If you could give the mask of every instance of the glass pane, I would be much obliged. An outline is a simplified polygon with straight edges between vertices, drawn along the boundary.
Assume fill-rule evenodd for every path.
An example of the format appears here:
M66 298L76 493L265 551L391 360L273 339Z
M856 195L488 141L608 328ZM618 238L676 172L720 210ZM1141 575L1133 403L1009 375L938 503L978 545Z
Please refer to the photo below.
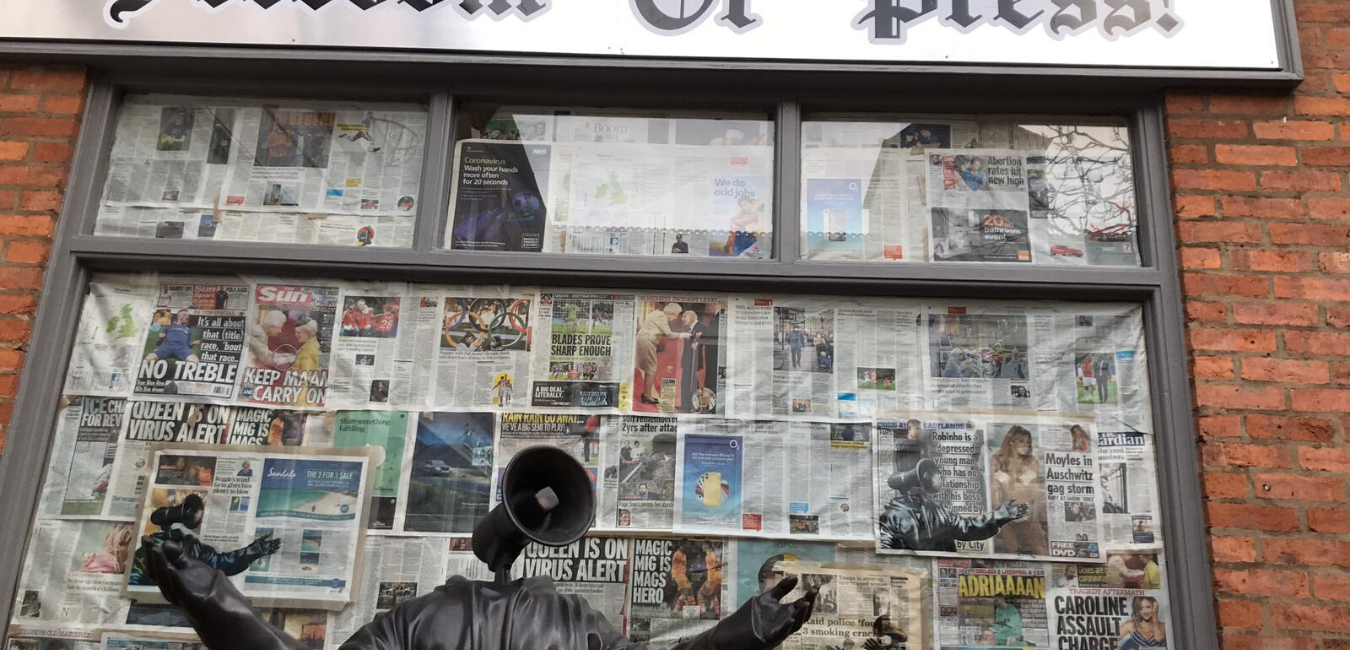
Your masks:
M773 124L763 115L678 114L643 111L470 106L459 112L458 136L452 182L454 192L444 246L450 249L606 255L672 255L755 260L772 258L773 202Z
M1125 123L976 117L962 120L942 117L897 121L811 120L803 124L802 200L803 258L815 260L910 262L961 262L1112 266L1140 266L1137 242L1137 212L1129 132Z
M188 556L216 562L254 602L283 595L263 616L312 648L335 647L366 622L456 575L487 580L489 571L472 553L471 530L504 496L507 466L533 445L560 448L585 468L596 490L592 535L564 549L527 548L515 576L552 576L562 594L579 595L631 637L660 647L709 627L790 574L821 589L821 607L798 648L907 639L909 647L1118 647L1122 623L1155 604L1163 622L1169 613L1142 307L1134 304L989 301L454 285L227 276L97 275L86 295L12 622L18 637L86 641L105 631L120 638L189 631L172 608L127 598L154 591L137 559L139 538L194 539ZM1091 624L1058 626L1055 620L1091 615ZM269 532L279 549L257 542Z
M427 123L426 108L416 105L291 101L178 96L128 95L120 109L95 235L108 236L362 246L411 247L418 205Z

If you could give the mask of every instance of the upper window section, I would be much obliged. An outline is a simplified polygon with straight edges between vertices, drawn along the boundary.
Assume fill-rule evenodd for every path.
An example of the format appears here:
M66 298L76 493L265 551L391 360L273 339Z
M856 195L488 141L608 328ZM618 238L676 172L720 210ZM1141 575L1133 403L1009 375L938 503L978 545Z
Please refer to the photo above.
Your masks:
M758 260L772 258L774 125L765 115L674 114L667 112L522 107L468 106L459 111L449 219L444 246L460 250L563 253L589 255L665 255Z
M411 247L417 212L427 129L427 108L413 105L324 102L143 95L128 96L120 108L104 191L95 228L95 235L333 245Z
M804 122L802 144L802 257L806 259L881 262L958 262L1114 266L1139 266L1135 185L1128 129L1124 122L1054 121L979 117L970 119L924 118L891 121L813 120Z

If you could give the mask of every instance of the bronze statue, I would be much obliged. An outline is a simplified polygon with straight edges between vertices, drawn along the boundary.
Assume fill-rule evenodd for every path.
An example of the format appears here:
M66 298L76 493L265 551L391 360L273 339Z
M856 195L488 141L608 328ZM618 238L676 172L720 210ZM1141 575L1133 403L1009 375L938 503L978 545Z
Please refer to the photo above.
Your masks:
M509 581L508 569L528 541L559 547L580 539L589 529L594 509L593 487L583 467L563 451L550 447L534 447L518 453L501 478L504 500L474 530L474 553L497 573L495 582L472 581L456 576L430 593L400 604L357 631L340 650L638 650L644 646L630 642L581 597L556 593L551 578L541 577ZM168 602L180 608L209 650L304 650L304 646L262 619L225 575L189 555L178 542L147 537L143 539L147 571ZM749 601L715 627L675 646L680 650L768 650L779 645L809 619L817 593L811 591L794 603L779 602L798 584L794 576Z

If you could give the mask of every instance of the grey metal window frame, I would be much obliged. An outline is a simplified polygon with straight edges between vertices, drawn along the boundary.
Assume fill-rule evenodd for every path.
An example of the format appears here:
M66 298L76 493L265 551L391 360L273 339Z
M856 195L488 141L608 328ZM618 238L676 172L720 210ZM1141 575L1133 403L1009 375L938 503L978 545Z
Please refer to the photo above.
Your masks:
M140 56L127 59L136 65L105 61L92 81L25 369L0 467L0 522L0 548L15 549L0 558L0 611L10 613L54 429L66 369L89 275L103 271L228 272L301 274L324 277L660 288L679 281L718 291L755 290L852 295L1122 301L1144 305L1150 364L1160 485L1176 646L1205 650L1219 650L1184 332L1184 321L1159 87L1122 87L1113 93L1052 77L983 78L712 69L652 68L633 75L592 60L576 60L571 67L481 64L454 68L378 63L357 82L344 64L341 76L297 65L273 65L265 51L253 51L246 64L230 58L207 61L190 75L174 71L181 62ZM799 137L804 111L978 114L988 106L991 88L1007 91L998 102L1035 116L1113 115L1128 118L1136 178L1142 267L1057 269L995 264L877 264L800 260ZM774 261L694 261L656 257L609 258L531 253L514 254L440 250L447 209L455 104L462 98L551 104L769 109L776 124ZM414 248L385 249L96 237L92 234L120 97L125 91L270 97L322 96L345 100L422 100L429 106L428 140ZM620 75L623 85L594 80L597 69Z

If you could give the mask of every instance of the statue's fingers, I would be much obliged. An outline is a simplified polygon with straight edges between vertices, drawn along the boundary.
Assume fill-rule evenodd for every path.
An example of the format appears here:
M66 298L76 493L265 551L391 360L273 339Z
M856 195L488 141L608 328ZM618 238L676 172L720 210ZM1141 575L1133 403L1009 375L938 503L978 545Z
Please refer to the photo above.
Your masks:
M163 554L169 564L178 569L185 569L188 565L188 561L183 548L179 543L167 539L161 546Z
M150 578L159 588L162 594L171 603L176 603L180 600L170 561L162 547L156 546L147 550L147 572Z
M812 589L800 600L794 604L793 619L793 632L799 630L811 616L818 593L817 589Z
M796 576L791 576L781 581L771 589L768 593L774 600L779 601L793 591L797 585L799 580Z

